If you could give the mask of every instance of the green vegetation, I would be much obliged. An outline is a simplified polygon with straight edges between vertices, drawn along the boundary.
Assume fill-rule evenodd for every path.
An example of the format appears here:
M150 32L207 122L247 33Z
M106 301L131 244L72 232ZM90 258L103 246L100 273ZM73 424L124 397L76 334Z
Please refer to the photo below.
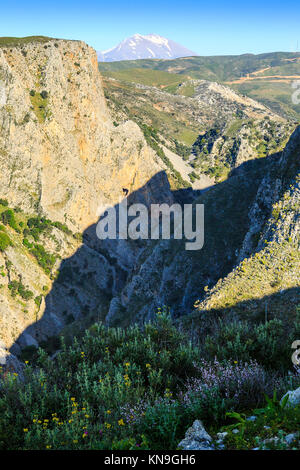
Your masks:
M173 165L165 154L163 150L159 144L160 143L160 139L158 135L157 130L150 127L144 124L141 128L144 134L146 140L149 145L154 149L157 154L165 164L167 166L169 174L170 174L171 182L175 188L186 187L190 187L190 184L183 179L179 172L175 169Z
M134 326L124 330L117 328L106 328L100 324L92 325L82 338L75 339L72 346L61 345L62 350L53 361L44 350L28 351L27 356L34 358L35 363L26 365L24 372L24 381L19 381L16 374L5 374L0 391L0 449L98 449L126 450L135 449L167 450L176 449L186 430L195 419L202 419L210 432L214 433L222 426L229 426L233 418L225 413L242 413L246 410L265 406L264 392L271 397L275 388L282 394L288 385L297 385L300 378L292 375L288 378L266 371L255 362L245 363L231 359L221 363L212 358L207 362L202 359L201 347L192 346L187 336L173 325L166 309L159 311L154 322L145 325L143 329ZM297 410L288 422L289 429L299 426L299 414ZM272 428L277 431L280 419L277 415ZM232 441L229 434L229 447L242 445ZM269 413L261 423L269 422L271 418ZM243 435L247 437L248 429Z
M15 214L13 210L11 209L7 209L1 213L1 218L2 222L6 225L8 225L13 229L18 232L20 232L20 228L19 228L15 218Z
M182 77L175 74L163 71L156 70L152 70L140 68L134 68L126 70L122 70L115 72L108 72L110 73L103 72L103 75L119 80L131 82L138 83L148 86L152 86L164 89L169 92L172 87L177 88L181 83L187 79L187 77L183 76Z
M4 234L1 230L0 235L0 251L2 252L6 250L9 246L12 246L12 243L9 237L5 232Z
M38 244L34 244L34 247L30 250L31 254L35 257L39 265L43 268L46 273L46 274L50 274L53 267L56 261L56 257L54 254L48 253L42 245Z
M35 92L32 89L30 93L30 98L33 110L37 118L39 123L41 123L45 122L46 118L50 116L51 114L48 108L49 101L48 98L48 92L44 90L41 93Z
M114 73L121 71L127 74L133 69L149 69L157 71L163 71L185 76L187 75L196 79L203 79L220 82L237 79L243 76L270 66L284 68L284 74L298 73L299 69L294 64L287 66L286 59L300 58L300 53L275 52L271 53L255 55L251 54L245 54L237 56L201 56L168 60L161 59L159 60L143 59L139 60L114 62L99 62L99 69L101 72Z
M300 406L293 408L288 407L285 399L281 404L277 397L275 391L272 398L266 397L266 403L264 407L259 409L254 410L254 415L249 419L245 414L235 413L227 413L228 418L234 423L223 427L223 431L228 433L224 441L227 449L232 450L250 450L254 448L261 450L277 450L298 449L297 436L294 430L299 429L300 415ZM290 441L285 439L286 436L291 436Z
M199 123L193 119L191 113L194 109L190 110L186 105L182 103L178 105L176 96L170 93L170 89L165 88L160 91L168 92L167 98L156 96L155 91L148 92L141 88L136 87L135 83L113 80L109 77L105 77L104 82L105 95L116 119L116 124L120 120L129 119L133 120L139 125L145 124L159 130L159 134L171 142L175 140L189 147L193 144L199 133Z
M168 92L192 96L195 88L185 78L202 79L227 84L234 89L268 106L275 112L299 120L300 112L300 105L292 103L291 97L292 93L291 84L293 78L285 79L284 77L300 77L300 70L299 53L277 52L257 55L247 54L236 56L223 56L182 58L171 60L152 60L148 59L132 61L124 61L108 63L99 62L99 70L107 76L124 77L129 81L136 81L134 75L138 69L141 83L147 82L147 70L150 76L157 72L178 76L182 83L175 87L175 77L173 87L169 88ZM234 83L242 77L246 77L255 72L258 79ZM282 80L276 79L270 80L267 76L282 76ZM158 86L164 84L157 81Z
M10 289L12 297L14 297L18 294L20 296L25 300L30 300L34 296L33 292L28 289L25 288L21 281L13 280L8 284L8 288Z
M0 47L12 47L25 45L29 43L43 43L48 42L55 39L49 37L41 36L29 36L27 37L20 38L16 37L0 37Z

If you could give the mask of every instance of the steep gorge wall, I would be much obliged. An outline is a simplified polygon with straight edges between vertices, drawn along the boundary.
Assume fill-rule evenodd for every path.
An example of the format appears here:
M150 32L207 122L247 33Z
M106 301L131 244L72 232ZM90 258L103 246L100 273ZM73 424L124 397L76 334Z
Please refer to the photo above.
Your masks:
M138 126L129 121L116 128L112 124L103 95L101 79L98 71L96 52L81 41L51 40L45 43L34 42L19 47L0 47L0 80L2 87L2 105L0 109L0 177L1 197L7 197L12 205L19 207L28 212L39 212L54 220L64 222L74 231L81 231L97 220L97 209L100 204L115 204L122 195L122 187L134 190L140 187L161 168L156 164L154 152L147 147Z
M67 323L80 320L89 313L95 316L105 313L105 306L117 285L116 274L121 269L129 269L133 255L127 248L111 245L104 255L94 247L90 238L95 238L95 225L104 206L115 206L123 196L122 188L127 188L131 194L143 187L143 198L149 201L163 193L167 198L171 193L154 151L148 147L138 126L129 120L116 128L113 124L104 99L101 79L97 66L96 52L83 42L58 40L34 41L21 45L0 47L0 198L7 199L10 207L22 210L26 217L37 214L65 224L73 233L89 231L84 243L53 227L40 237L39 243L50 253L55 255L57 259L50 274L46 274L29 249L25 248L22 230L19 234L6 225L5 230L14 244L0 254L0 340L8 347L12 346L21 333L32 325L37 325L45 314L42 334L37 339L36 328L32 327L32 335L24 335L15 350L34 344L39 340L58 334ZM76 273L76 282L62 275L53 295L47 298L58 273L65 265ZM11 282L19 282L33 293L32 299L24 299L18 294L12 295ZM152 177L156 177L156 184L145 185ZM120 269L113 267L114 262L122 264ZM35 245L35 240L29 237L29 242ZM75 261L71 258L76 252ZM129 267L125 266L128 258ZM61 260L68 260L62 265Z

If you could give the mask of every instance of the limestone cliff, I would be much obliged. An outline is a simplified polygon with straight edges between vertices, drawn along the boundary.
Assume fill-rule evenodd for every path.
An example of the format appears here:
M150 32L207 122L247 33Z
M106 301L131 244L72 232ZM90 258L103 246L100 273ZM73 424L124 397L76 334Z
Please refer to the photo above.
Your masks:
M65 280L57 289L54 303L49 297L47 309L51 312L45 319L46 326L41 339L57 334L66 325L90 313L96 315L106 308L114 284L115 271L107 259L86 240L81 246L80 236L76 237L72 234L81 233L96 222L104 207L116 205L123 196L123 187L133 192L143 186L152 177L158 173L157 185L146 187L146 196L149 200L165 181L161 175L155 152L147 145L138 126L129 120L116 128L113 124L103 95L101 78L97 66L96 52L83 42L34 38L30 41L0 47L0 198L15 210L16 223L1 228L5 237L9 237L10 243L0 254L1 275L0 292L0 338L9 348L25 329L43 317L46 309L45 299L59 273L61 260L67 259L80 249L81 275L76 286ZM18 346L24 347L37 344L35 335L24 335ZM28 221L33 216L39 216L35 230L29 230ZM115 256L122 260L122 249ZM8 208L1 204L1 213ZM169 190L168 184L164 190L167 194ZM42 222L44 216L49 222ZM57 221L55 226L50 221Z
M115 129L112 123L104 99L100 74L98 73L96 52L81 41L50 40L46 42L34 42L14 47L0 47L0 78L2 90L2 105L0 109L0 176L1 196L8 198L11 204L29 212L37 212L65 223L74 231L81 231L97 220L97 207L101 204L118 202L123 186L133 191L143 185L160 168L156 165L154 152L147 147L138 126L129 121Z

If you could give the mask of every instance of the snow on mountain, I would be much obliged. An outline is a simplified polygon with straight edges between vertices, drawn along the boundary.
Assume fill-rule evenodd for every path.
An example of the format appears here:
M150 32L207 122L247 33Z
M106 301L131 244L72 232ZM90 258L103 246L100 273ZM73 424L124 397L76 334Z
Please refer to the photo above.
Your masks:
M115 47L105 51L98 52L98 60L101 61L108 62L124 60L149 59L172 59L180 57L195 56L198 54L173 41L156 34L143 35L139 34L135 34L135 35L124 40Z

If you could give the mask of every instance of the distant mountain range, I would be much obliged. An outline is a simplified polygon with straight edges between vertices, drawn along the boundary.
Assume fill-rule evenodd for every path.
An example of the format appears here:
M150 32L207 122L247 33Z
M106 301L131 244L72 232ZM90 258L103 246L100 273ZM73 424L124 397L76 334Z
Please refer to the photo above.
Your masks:
M98 60L102 62L109 62L125 60L148 59L173 59L181 57L193 56L197 56L198 54L173 41L156 34L143 35L139 34L136 34L131 37L124 40L115 47L105 51L98 52Z

